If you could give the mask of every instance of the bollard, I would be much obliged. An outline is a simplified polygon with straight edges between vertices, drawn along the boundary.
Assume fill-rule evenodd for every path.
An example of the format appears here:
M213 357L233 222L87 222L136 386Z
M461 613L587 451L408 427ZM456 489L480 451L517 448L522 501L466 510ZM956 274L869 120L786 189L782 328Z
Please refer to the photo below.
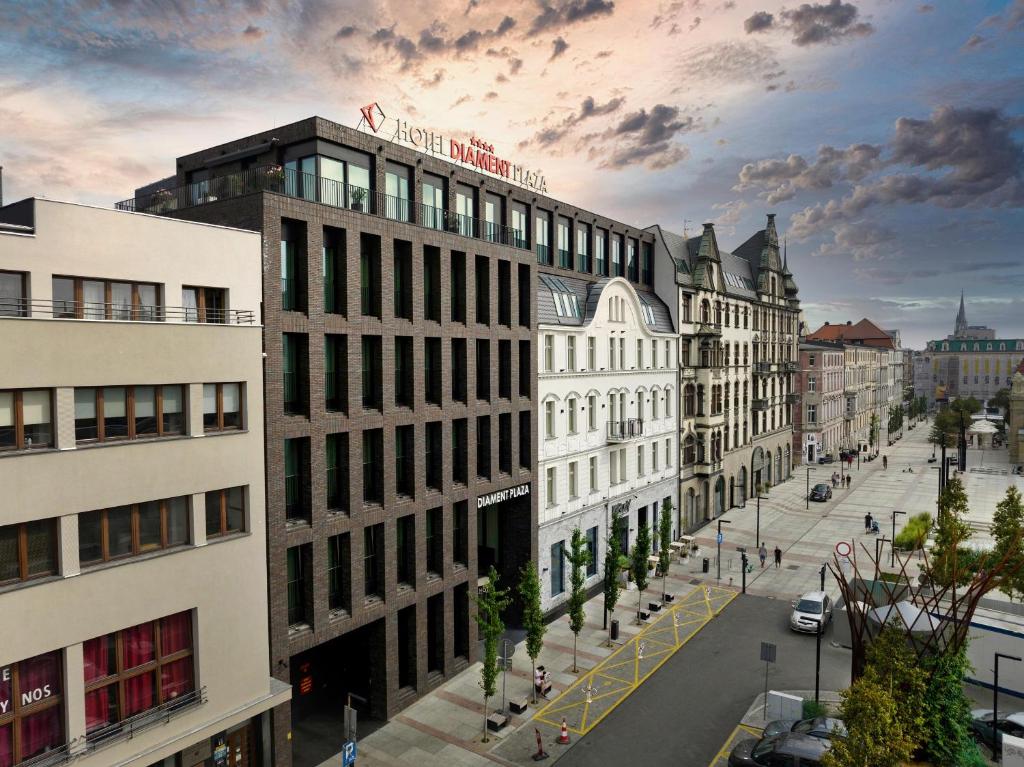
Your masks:
M540 761L549 758L549 755L543 749L542 737L539 729L535 728L537 747L537 753L532 756L533 761Z
M558 739L558 744L566 745L570 743L569 735L565 717L563 717L561 725L561 730L560 735Z

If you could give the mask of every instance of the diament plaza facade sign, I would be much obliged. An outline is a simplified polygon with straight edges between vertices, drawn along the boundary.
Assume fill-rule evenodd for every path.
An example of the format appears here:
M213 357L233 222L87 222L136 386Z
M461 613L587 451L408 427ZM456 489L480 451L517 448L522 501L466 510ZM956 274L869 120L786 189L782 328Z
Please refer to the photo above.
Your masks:
M441 132L412 125L403 118L386 116L375 102L359 109L362 116L357 129L368 128L374 133L395 142L405 144L425 153L444 157L512 182L539 193L547 193L546 180L543 174L495 155L493 145L474 137L467 143L445 136Z

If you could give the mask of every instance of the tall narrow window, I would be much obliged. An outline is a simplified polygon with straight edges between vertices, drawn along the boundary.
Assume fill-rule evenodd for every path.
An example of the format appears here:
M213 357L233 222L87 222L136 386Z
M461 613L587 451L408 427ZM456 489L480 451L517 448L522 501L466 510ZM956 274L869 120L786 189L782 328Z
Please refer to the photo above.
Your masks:
M452 251L450 272L451 280L451 322L466 324L466 294L467 290L466 269L466 254L456 251Z
M382 598L384 582L384 523L364 527L363 573L364 577L364 595L368 598Z
M535 228L536 251L538 263L545 265L553 265L554 261L550 245L551 231L551 212L538 209L536 213Z
M395 469L396 493L400 496L412 498L415 494L415 427L411 425L395 427Z
M512 321L511 315L512 307L511 270L511 263L506 260L498 260L498 323L507 327L511 327Z
M393 162L389 161L386 163L385 180L385 216L399 221L410 221L410 197L409 188L410 168Z
M565 589L564 574L564 557L565 545L564 540L556 543L551 546L550 554L551 558L551 592L552 596L558 595L564 593Z
M361 340L362 344L362 403L364 409L373 410L381 410L383 397L382 374L382 340L380 336L370 336L364 335Z
M528 222L529 218L526 204L513 201L511 209L511 224L512 234L511 244L516 247L521 248L528 248Z
M527 469L531 466L532 448L532 443L531 436L533 427L531 423L531 411L520 411L519 416L519 428L518 432L519 442L519 464L521 468Z
M351 549L349 532L329 537L327 542L328 556L327 578L328 584L328 606L331 611L351 612L351 584L349 575L351 566Z
M424 301L423 305L424 319L436 322L441 322L441 280L440 249L432 246L424 246L423 257L423 279Z
M415 588L415 573L416 567L415 516L410 514L397 519L396 523L397 553L397 579L400 589L404 586L408 588Z
M490 323L490 281L489 258L477 255L475 261L476 322L485 325Z
M505 199L497 194L487 192L484 199L483 238L491 242L502 242L507 243L508 239L505 235Z
M624 276L625 272L623 260L623 235L611 234L611 260L612 272L611 276Z
M459 234L469 237L477 237L479 233L477 227L476 211L477 189L465 184L456 184L456 230Z
M499 471L503 474L510 474L512 463L512 422L510 413L503 413L498 416L499 422L499 448L498 452L499 458Z
M306 228L303 222L287 220L282 220L281 227L280 267L282 306L283 311L306 311L306 282L305 276L306 263Z
M452 388L452 399L457 402L466 403L467 399L468 384L467 380L468 376L467 345L466 338L453 338L451 342L452 356L451 364Z
M322 251L323 259L324 308L325 313L347 316L347 273L346 230L332 227L324 227Z
M287 519L309 521L309 513L307 473L308 465L308 440L304 438L284 439L285 508Z
M575 372L577 369L576 352L576 342L577 340L575 336L570 335L566 337L567 344L566 365L566 370L570 372Z
M490 401L490 378L492 372L490 362L490 344L488 340L484 339L477 339L476 344L476 396L478 400Z
M424 172L422 184L422 205L421 212L423 225L430 228L441 230L446 229L447 183L443 177Z
M290 626L302 624L307 622L306 611L306 595L305 570L301 548L297 546L287 549L287 586L288 608L288 621Z
M557 219L557 234L558 266L562 268L569 269L573 269L573 255L571 249L571 221L565 217L559 216Z
M395 345L394 354L394 381L395 403L396 407L413 408L414 404L414 384L415 376L413 360L413 336L396 336L394 340Z
M383 504L383 477L384 473L383 456L383 429L372 429L363 431L363 494L364 502L370 504Z
M337 512L346 513L350 511L349 498L349 437L348 433L327 434L325 454L327 506L328 510Z
M443 437L442 422L437 421L426 424L425 437L425 454L426 484L427 488L439 491L443 491L443 464L444 454L442 441Z
M453 506L453 543L452 550L453 562L464 567L468 561L468 501L458 501Z
M531 285L530 267L525 264L519 264L517 268L518 276L517 280L518 294L518 326L527 328L531 327L531 310L533 291Z
M477 476L482 479L491 480L491 458L492 454L491 441L491 427L490 416L478 416L476 425L477 455L476 465L477 467Z
M324 338L324 350L325 358L324 375L325 409L330 412L348 412L348 341L347 335L327 334Z
M394 317L409 320L413 319L412 255L412 246L410 242L402 240L394 240L393 247L393 279Z
M579 224L576 231L576 236L577 268L580 272L587 273L591 273L593 269L590 248L590 224Z
M592 372L597 370L596 345L596 337L592 336L587 336L587 370Z
M498 380L499 386L498 397L504 399L510 399L512 390L511 373L512 362L511 341L506 339L501 339L498 343Z
M468 425L467 418L452 420L452 478L455 483L466 485L468 478Z
M587 413L588 429L593 432L597 427L597 397L594 395L589 395L587 399Z
M360 280L361 312L363 316L381 317L381 241L379 236L363 233L360 237Z
M586 544L589 555L589 560L586 569L586 574L588 578L597 574L598 561L597 557L598 553L598 527L595 526L588 529L586 535Z
M283 333L282 338L283 360L283 405L285 414L308 414L308 338L305 334L293 333Z
M531 371L531 363L530 340L519 340L519 396L529 398L531 394L531 384L532 380Z

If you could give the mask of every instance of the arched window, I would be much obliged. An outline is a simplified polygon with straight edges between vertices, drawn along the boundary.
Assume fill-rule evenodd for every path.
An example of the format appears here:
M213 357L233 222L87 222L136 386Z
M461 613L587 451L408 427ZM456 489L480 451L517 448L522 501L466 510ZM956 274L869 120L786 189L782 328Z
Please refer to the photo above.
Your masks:
M665 417L668 418L672 416L672 402L673 392L671 388L665 388Z
M696 391L693 384L687 384L684 390L684 417L691 417L695 415L696 399L695 401Z
M722 306L720 301L715 301L715 324L720 326L722 323Z
M697 441L697 462L704 464L706 461L706 453L705 436L701 435Z
M711 310L710 303L707 299L703 299L701 303L701 322L706 324L710 324Z
M705 413L705 397L704 386L698 383L697 390L697 415L702 417Z
M696 460L696 442L693 435L691 434L684 439L683 458L684 465L694 464Z

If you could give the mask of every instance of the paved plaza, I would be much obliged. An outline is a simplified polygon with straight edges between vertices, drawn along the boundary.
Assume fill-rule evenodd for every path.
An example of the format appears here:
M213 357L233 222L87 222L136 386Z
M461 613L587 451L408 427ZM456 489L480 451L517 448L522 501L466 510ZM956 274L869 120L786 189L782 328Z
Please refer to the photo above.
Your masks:
M711 764L731 738L746 736L736 728L764 686L764 666L756 660L760 640L777 642L781 661L769 671L771 688L804 691L813 685L814 639L788 632L789 599L819 587L821 564L831 559L837 541L856 545L858 557L875 550L875 537L864 531L864 515L869 512L880 522L884 537L892 537L891 510L934 513L938 464L929 464L928 424L922 424L882 452L889 457L887 470L880 459L853 465L851 489L836 489L830 501L806 505L807 467L796 467L793 479L771 489L761 502L760 531L770 555L763 570L757 559L755 501L724 513L721 579L716 578L716 521L697 531L697 555L672 563L667 588L677 599L647 625L634 626L636 591L623 592L616 614L622 628L618 643L608 648L600 594L586 604L586 623L578 639L578 673L572 673L573 638L564 615L549 625L540 662L553 674L553 692L521 716L513 715L509 727L482 744L482 706L477 663L359 741L360 765L524 765L536 749L535 733L539 731L550 758L570 765L629 759L641 742L646 753L682 764ZM1024 479L1008 474L1005 450L969 450L964 482L971 502L972 524L983 538L995 506L1012 481L1024 488ZM822 690L841 690L849 680L849 652L831 645L831 626L823 644ZM531 663L520 642L507 677L508 697L531 695ZM747 595L739 596L741 570L738 546L746 546L754 570L747 576ZM811 467L809 483L828 482L838 464ZM563 715L571 734L571 746L556 744ZM653 579L644 604L661 592L661 579ZM783 552L780 568L773 566L771 552L777 545ZM837 597L836 579L827 573L826 589ZM490 710L501 707L501 678L498 698L490 701ZM637 657L640 641L645 642L644 659ZM708 574L701 568L704 557L710 559ZM897 517L897 532L907 517ZM338 765L337 757L322 764Z

